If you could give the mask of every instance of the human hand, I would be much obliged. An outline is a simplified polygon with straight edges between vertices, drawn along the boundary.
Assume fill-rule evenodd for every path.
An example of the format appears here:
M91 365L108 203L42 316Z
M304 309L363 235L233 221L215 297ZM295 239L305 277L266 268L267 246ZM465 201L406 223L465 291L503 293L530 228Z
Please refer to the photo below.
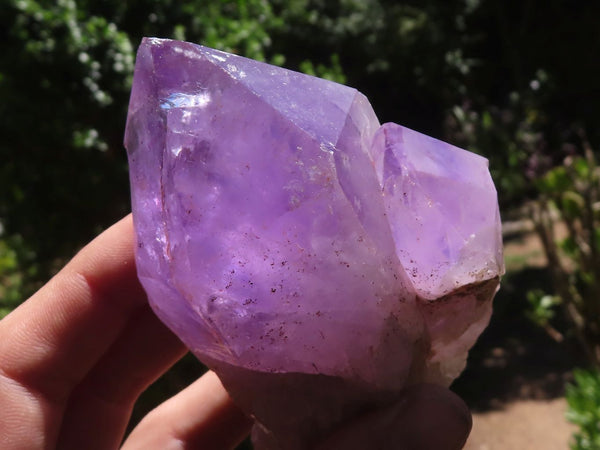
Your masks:
M0 448L5 449L104 449L119 448L134 404L143 390L187 352L184 346L154 315L148 306L145 294L137 279L133 254L134 242L132 222L128 215L89 244L47 284L0 323ZM364 415L332 433L320 448L423 449L449 450L461 448L470 430L471 417L463 402L447 389L430 385L420 385L408 389L392 407ZM192 385L150 412L133 431L123 445L123 450L184 448L223 449L235 447L249 432L251 421L234 405L214 373L209 372Z
M134 404L141 392L186 353L185 346L154 316L147 303L146 296L137 279L133 254L134 244L132 221L130 215L116 224L89 244L48 283L29 299L0 322L0 449L112 449L120 446ZM210 372L192 385L151 412L130 435L123 447L127 450L185 448L222 449L232 448L248 434L251 423L233 404L214 373Z

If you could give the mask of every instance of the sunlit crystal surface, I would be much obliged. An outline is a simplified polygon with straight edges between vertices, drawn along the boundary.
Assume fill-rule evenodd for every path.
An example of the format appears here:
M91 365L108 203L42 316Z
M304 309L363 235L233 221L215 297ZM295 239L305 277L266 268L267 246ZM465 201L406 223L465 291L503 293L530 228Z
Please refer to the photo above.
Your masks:
M297 432L277 422L275 385L309 386L312 378L343 383L344 399L354 398L350 391L375 400L381 392L399 391L407 383L425 380L447 383L461 371L468 350L487 323L502 266L500 226L496 196L485 159L395 124L380 125L367 99L355 89L189 43L145 38L138 52L126 132L132 190L132 205L137 236L137 269L155 312L199 358L217 371L234 398L262 424L264 434L274 433L272 448L292 448L281 435ZM313 396L300 394L291 408L299 421L316 420L315 430L335 423L345 412L333 410L319 418L311 417L322 406ZM258 389L264 379L272 379L271 388ZM249 394L246 384L252 378L256 390Z

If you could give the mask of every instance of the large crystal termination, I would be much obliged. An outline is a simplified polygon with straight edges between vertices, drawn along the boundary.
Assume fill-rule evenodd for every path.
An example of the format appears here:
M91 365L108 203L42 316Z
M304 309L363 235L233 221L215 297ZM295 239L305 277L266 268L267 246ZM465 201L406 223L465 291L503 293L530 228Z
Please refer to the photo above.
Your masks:
M490 319L491 301L503 270L501 233L496 192L484 158L394 124L381 126L366 97L352 88L189 43L146 38L138 51L125 140L129 158L139 277L157 314L197 356L217 373L236 402L257 420L255 436L259 448L310 449L329 430L362 410L389 403L406 384L427 381L448 385L464 368L467 352Z

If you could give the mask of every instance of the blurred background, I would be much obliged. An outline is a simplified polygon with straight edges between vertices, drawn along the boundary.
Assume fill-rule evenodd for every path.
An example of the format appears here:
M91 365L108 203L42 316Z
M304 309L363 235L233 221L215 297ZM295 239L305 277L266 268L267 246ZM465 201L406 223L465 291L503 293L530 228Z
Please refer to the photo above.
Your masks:
M130 210L126 156L122 142L136 49L143 35L187 40L348 84L367 94L382 122L393 121L487 156L498 191L504 225L507 270L490 325L472 351L467 369L453 386L474 411L474 430L467 449L600 449L600 255L600 169L596 160L600 147L600 2L577 0L240 0L236 1L112 0L0 0L0 295L0 318L7 314L52 275L84 243ZM199 375L204 368L189 356L145 393L134 414L134 422L153 405L176 392Z

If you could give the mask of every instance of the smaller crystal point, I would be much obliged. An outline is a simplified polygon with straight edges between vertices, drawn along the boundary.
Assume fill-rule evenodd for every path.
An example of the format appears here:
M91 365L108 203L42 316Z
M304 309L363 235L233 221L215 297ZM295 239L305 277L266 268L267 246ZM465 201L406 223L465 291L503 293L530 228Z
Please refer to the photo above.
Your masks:
M430 381L448 385L464 366L467 352L489 320L492 298L503 270L498 203L485 159L400 126L380 123L365 96L349 87L189 43L145 38L138 51L125 138L129 158L138 273L154 311L204 363L216 371L235 401L258 422L254 435L258 448L301 450L314 447L330 430L363 411L391 403L408 383Z
M430 341L430 353L426 360L425 380L449 385L464 368L468 351L486 326L492 311L491 300L499 285L499 276L504 273L501 227L496 191L489 173L487 159L394 123L386 123L376 132L371 151L394 241L397 254L416 291L419 308L423 314Z
M501 226L498 208L496 191L488 171L488 161L483 157L393 123L386 123L377 132L371 150L398 256L419 296L426 299L440 298L458 288L495 277L503 271Z

